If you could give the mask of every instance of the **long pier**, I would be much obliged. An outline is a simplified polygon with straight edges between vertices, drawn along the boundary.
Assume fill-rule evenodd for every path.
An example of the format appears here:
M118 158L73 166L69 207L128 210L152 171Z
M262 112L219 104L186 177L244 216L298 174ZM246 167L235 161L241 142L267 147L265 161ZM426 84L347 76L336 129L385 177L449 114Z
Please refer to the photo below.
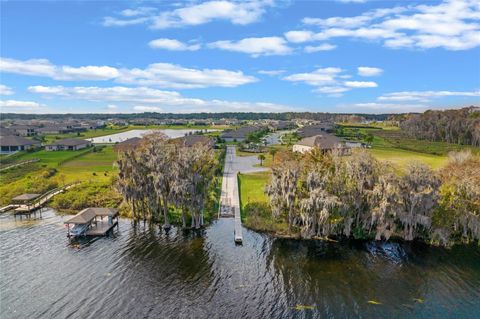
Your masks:
M239 244L243 242L243 238L241 221L240 206L239 192L238 188L237 171L235 171L234 166L236 154L235 146L227 146L224 171L222 183L222 190L221 195L219 217L222 218L234 218L234 241Z

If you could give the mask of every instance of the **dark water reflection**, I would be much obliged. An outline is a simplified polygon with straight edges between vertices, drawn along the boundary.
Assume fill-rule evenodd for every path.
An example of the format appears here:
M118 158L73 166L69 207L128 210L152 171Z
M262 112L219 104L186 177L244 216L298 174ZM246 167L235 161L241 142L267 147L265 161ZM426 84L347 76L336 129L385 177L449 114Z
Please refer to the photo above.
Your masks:
M0 296L1 318L312 318L478 318L480 311L480 249L476 247L458 247L449 250L417 245L362 243L332 243L283 240L273 240L267 236L244 229L244 246L236 246L233 242L233 220L219 220L201 234L185 234L174 230L167 234L154 227L141 224L134 227L129 220L121 220L119 229L113 236L69 243L60 217L51 212L45 212L41 219L16 221L4 215L0 217L0 249L1 265Z

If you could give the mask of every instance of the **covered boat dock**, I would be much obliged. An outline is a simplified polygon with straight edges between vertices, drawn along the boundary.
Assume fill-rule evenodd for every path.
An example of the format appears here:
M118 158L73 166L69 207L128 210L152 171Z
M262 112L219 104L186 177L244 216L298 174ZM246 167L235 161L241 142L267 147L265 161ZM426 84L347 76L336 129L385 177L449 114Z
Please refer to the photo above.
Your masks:
M66 220L64 223L67 227L68 231L68 237L75 236L105 236L114 226L118 226L118 209L110 208L86 208L74 216Z

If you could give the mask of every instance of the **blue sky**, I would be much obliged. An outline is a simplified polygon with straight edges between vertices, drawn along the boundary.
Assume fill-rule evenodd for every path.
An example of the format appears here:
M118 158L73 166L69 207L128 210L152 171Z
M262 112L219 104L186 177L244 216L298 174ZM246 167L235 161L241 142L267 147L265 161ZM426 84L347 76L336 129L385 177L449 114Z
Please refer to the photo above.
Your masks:
M480 0L424 1L377 1L359 0L291 1L265 0L231 1L105 1L101 2L91 1L1 1L0 96L1 112L50 113L184 112L264 111L268 112L299 111L389 113L460 107L480 103Z

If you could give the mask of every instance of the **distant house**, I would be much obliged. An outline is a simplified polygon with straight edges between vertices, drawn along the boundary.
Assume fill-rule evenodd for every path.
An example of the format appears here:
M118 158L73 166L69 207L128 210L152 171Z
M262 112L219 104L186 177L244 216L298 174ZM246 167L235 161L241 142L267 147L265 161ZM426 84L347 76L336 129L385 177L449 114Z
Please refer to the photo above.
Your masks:
M13 125L7 128L15 133L14 134L14 135L23 136L33 136L37 135L37 127L28 125Z
M325 124L311 125L305 126L300 129L297 131L298 135L302 137L303 138L308 137L325 134L326 133L332 133L334 130L334 125L330 123L323 123Z
M183 137L173 140L173 141L178 143L183 146L190 147L197 145L202 145L211 148L214 146L215 142L213 138L207 136L199 135L188 135Z
M78 150L86 148L90 146L91 146L91 142L86 140L76 139L67 138L67 139L60 140L53 143L45 146L46 151L52 151L71 150Z
M329 134L321 134L323 135L318 135L304 138L298 142L293 146L293 152L305 153L309 152L313 149L316 148L324 152L330 151L336 148L340 148L343 149L347 148L343 142L337 137L333 135Z
M6 135L4 136L0 136L1 153L11 153L19 151L22 151L38 147L42 144L38 141L27 139L23 137L11 135Z
M241 142L245 140L248 136L250 134L259 131L263 129L263 127L259 126L243 126L235 130L226 130L219 136L227 142L231 142L234 141Z
M113 147L116 152L121 151L132 150L139 146L142 140L142 138L138 137L134 137L129 139L128 139L118 143Z
M15 132L12 130L8 128L2 127L0 127L0 136L8 136L15 135Z
M44 127L38 128L37 131L40 134L65 134L73 132L73 129L69 128L65 126L46 126Z

